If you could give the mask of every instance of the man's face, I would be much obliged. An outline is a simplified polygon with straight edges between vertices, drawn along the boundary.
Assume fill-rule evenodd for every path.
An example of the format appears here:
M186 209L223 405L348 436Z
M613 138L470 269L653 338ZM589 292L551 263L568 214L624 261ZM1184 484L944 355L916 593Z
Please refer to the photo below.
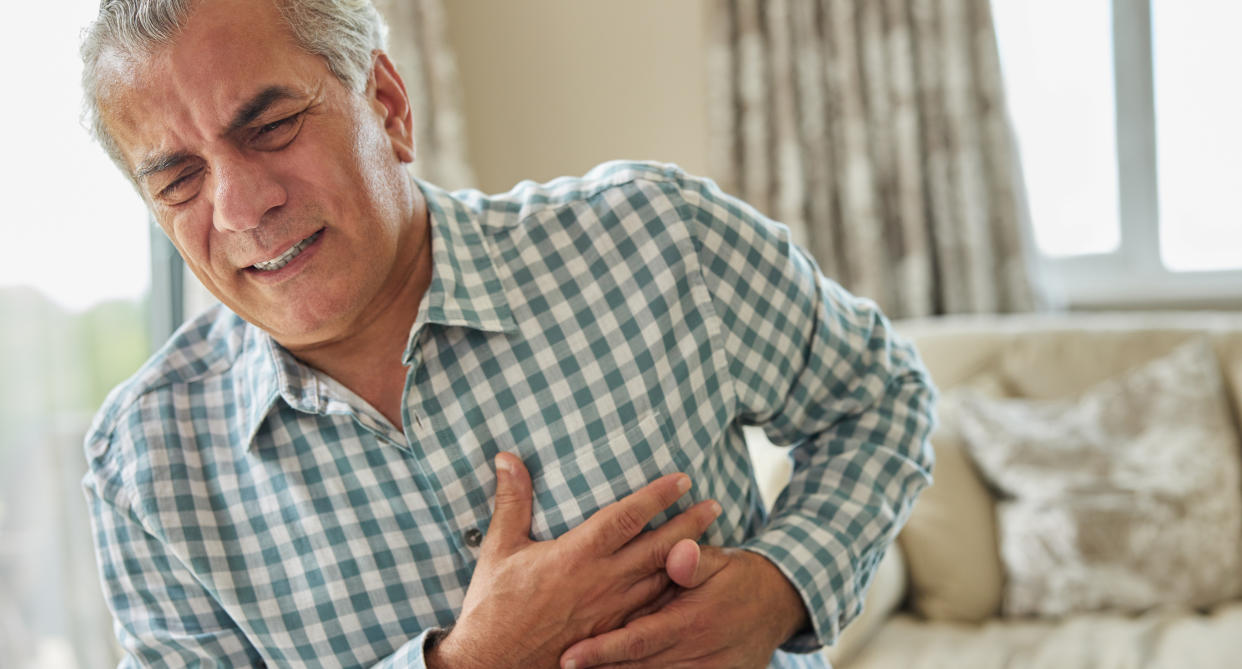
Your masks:
M300 50L273 3L267 0L204 0L173 44L139 56L114 51L104 57L100 89L104 120L156 218L200 281L227 306L289 347L306 347L345 339L384 297L398 294L409 277L421 231L412 224L415 190L401 163L413 160L408 103L403 86L386 57L378 57L366 95L352 94L329 70L325 60Z

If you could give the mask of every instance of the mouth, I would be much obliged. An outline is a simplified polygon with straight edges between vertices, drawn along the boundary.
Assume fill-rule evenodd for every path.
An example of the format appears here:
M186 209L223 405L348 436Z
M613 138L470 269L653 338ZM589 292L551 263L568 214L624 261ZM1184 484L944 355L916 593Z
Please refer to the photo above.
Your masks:
M320 229L310 236L295 244L290 248L279 256L275 258L252 265L250 268L260 272L274 272L286 266L301 254L305 249L318 240L324 230Z

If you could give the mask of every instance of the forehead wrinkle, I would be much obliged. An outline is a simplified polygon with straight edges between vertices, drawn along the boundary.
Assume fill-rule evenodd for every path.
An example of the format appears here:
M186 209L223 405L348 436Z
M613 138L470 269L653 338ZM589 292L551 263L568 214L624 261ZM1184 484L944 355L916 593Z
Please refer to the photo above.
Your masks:
M195 10L176 40L139 54L114 48L107 72L115 85L101 87L101 102L108 126L112 127L135 180L145 178L197 158L217 140L231 141L241 128L290 100L312 102L322 94L319 67L327 72L326 62L302 50L277 14L273 24L279 31L278 37L254 34L259 26L221 23ZM267 47L258 58L251 54L249 63L238 63L235 51L220 48L221 44L236 41L244 35ZM236 75L222 80L217 73L226 71Z

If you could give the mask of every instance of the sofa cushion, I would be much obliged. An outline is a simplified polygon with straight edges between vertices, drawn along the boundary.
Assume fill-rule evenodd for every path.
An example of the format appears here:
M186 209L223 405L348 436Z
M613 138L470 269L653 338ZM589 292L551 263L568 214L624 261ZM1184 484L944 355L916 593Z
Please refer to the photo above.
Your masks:
M945 392L938 405L938 424L931 438L936 458L933 484L922 493L898 539L906 555L910 584L910 607L916 612L931 620L977 622L998 614L1001 604L1003 577L995 529L993 501L965 453L957 417L957 405L961 392ZM1005 391L995 376L983 375L963 384L979 394L1003 395Z
M1190 341L1205 337L1202 333L1190 330L1095 331L1068 329L1062 331L1026 333L1017 337L1007 345L997 361L1001 375L1018 397L1033 399L1062 399L1080 394L1103 382L1120 376L1134 369L1164 356Z
M1238 596L1242 572L1242 490L1239 483L1239 451L1218 363L1208 340L1199 336L1168 354L1116 379L1103 382L1077 398L1054 400L1000 399L974 394L962 402L960 417L967 450L989 484L1002 496L997 513L1002 560L1007 578L1002 608L1006 615L1058 615L1106 608L1136 611L1167 604L1206 606Z
M1058 398L1083 391L1088 387L1154 358L1197 335L1208 335L1212 340L1226 378L1235 418L1242 417L1242 312L1173 312L1095 312L939 316L895 321L898 331L916 343L932 376L942 389L952 388L963 379L1004 368L1015 381L1011 385L1016 396Z
M834 665L837 669L1060 669L1237 669L1242 652L1242 602L1222 604L1203 616L1187 609L1159 609L1137 616L1115 613L1078 614L1059 621L1036 619L994 619L982 625L924 621L906 613L892 618L852 662Z

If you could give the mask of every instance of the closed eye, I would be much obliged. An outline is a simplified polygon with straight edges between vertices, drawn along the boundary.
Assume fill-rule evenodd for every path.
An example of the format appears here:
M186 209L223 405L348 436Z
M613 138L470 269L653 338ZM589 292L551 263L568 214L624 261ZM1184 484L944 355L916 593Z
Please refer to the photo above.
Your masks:
M296 136L304 118L305 110L296 114L257 127L251 137L251 145L260 150L279 150L288 145Z
M159 198L171 205L179 204L189 200L193 195L193 193L187 193L187 188L192 185L192 181L201 174L201 170L196 170L179 178L161 190L158 194Z
M300 115L296 115L270 123L259 128L255 135L260 136L274 132L278 130L282 127L293 122Z

